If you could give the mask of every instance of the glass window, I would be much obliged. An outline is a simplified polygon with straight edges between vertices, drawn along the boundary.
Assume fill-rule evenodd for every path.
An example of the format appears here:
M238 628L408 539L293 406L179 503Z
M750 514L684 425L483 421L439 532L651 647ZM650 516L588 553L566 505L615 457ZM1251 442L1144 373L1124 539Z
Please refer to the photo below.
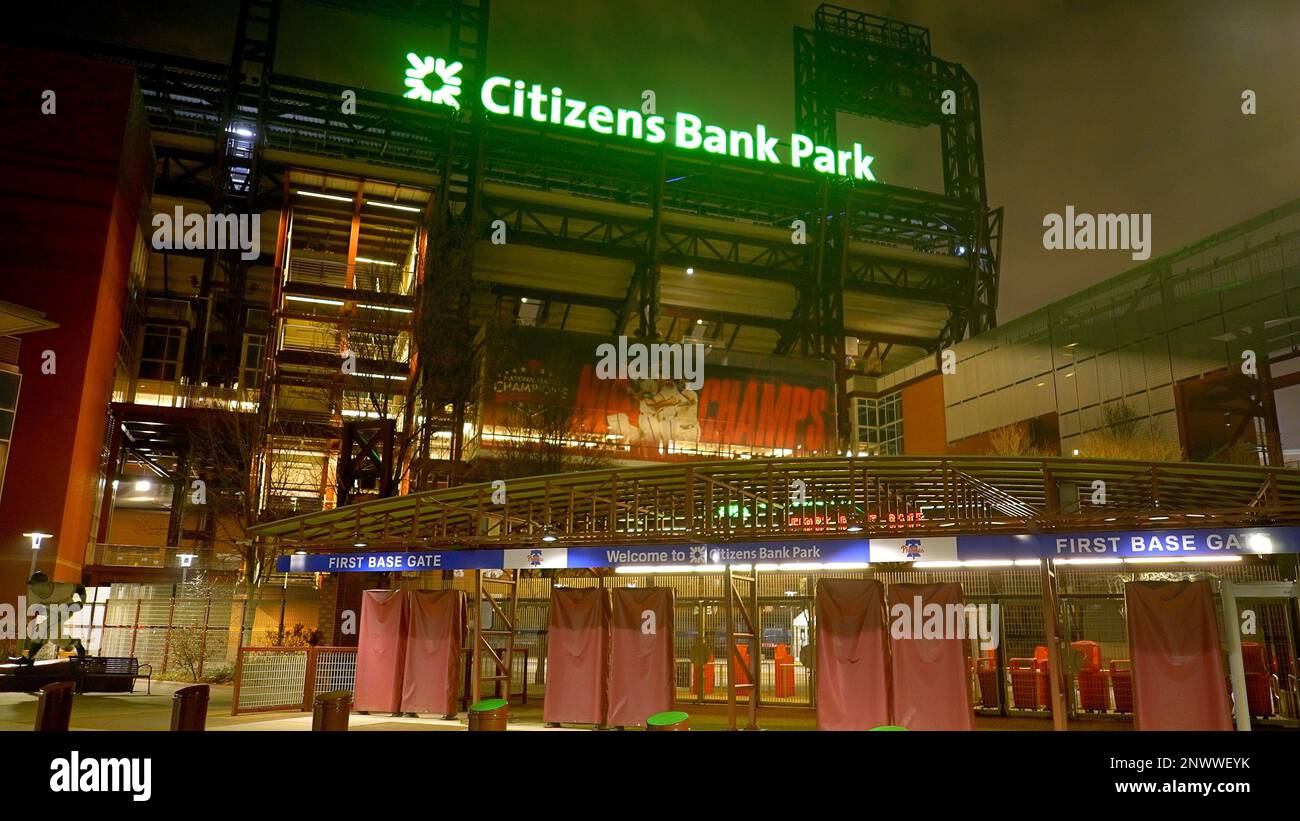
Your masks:
M895 392L882 397L874 398L856 398L858 426L857 435L859 451L876 455L897 455L903 453L903 422L901 412L901 393Z
M266 340L266 334L245 333L244 338L241 366L240 386L245 389L260 389L262 380L262 371Z
M139 378L175 382L179 374L182 349L184 337L184 329L176 326L156 325L146 325L142 341L139 374Z

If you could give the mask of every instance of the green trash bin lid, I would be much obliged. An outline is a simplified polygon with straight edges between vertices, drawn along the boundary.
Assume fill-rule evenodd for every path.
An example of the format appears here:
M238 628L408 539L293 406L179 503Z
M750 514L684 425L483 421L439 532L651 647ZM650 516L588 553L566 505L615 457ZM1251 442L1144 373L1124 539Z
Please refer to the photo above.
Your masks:
M870 728L871 731L908 731L908 728L895 725L884 725Z
M681 711L664 711L651 716L647 720L648 726L668 726L689 720L689 715Z
M487 699L478 702L470 706L469 710L472 712L485 712L497 710L508 705L508 701L504 699Z

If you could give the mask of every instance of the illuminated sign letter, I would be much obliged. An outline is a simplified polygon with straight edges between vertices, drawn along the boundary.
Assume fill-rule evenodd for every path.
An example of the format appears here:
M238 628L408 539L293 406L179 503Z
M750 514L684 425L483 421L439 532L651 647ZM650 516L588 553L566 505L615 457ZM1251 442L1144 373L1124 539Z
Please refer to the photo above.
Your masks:
M509 115L511 111L509 104L504 105L494 102L492 95L496 88L509 87L511 82L509 78L494 76L484 82L481 92L481 100L486 110L492 113L502 115Z
M675 142L678 147L688 149L696 149L700 147L703 141L700 132L702 123L699 117L685 112L679 112L677 116L677 122Z
M809 137L796 133L792 135L792 146L791 163L793 167L799 168L801 159L811 156L815 147L813 142Z

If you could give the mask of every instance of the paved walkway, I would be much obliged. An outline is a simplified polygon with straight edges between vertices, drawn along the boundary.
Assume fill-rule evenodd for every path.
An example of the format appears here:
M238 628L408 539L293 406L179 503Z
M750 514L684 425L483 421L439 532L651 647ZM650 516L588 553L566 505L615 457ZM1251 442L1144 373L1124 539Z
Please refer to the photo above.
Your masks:
M185 684L155 681L148 695L142 682L132 694L88 694L75 696L70 729L77 730L167 731L170 725L173 693ZM231 686L212 685L210 692L207 730L245 730L310 731L313 717L308 713L283 711L230 715L232 692ZM466 713L453 720L430 717L418 718L352 714L348 728L355 731L464 731L467 727ZM23 693L0 693L0 731L30 731L34 726L37 696ZM538 703L524 707L514 705L510 730L544 730Z
M78 694L73 706L71 730L168 731L174 692L185 684L153 682L151 694L146 694L142 681L134 694ZM235 730L310 731L312 718L309 713L281 711L230 716L232 687L216 685L211 686L207 730ZM468 726L465 712L453 720L431 717L418 718L352 714L349 726L352 731L464 731ZM28 694L0 693L0 731L30 731L34 724L37 696ZM810 709L766 708L760 710L760 727L771 730L815 730L815 713ZM1034 717L1013 717L1005 718L977 716L976 725L979 730L1051 730L1050 719ZM726 728L725 705L686 705L680 707L691 714L692 729L719 730ZM531 731L551 730L542 724L541 705L535 698L527 705L511 705L510 730ZM1072 722L1071 730L1131 730L1129 721L1096 721ZM742 727L744 720L743 705L739 710Z

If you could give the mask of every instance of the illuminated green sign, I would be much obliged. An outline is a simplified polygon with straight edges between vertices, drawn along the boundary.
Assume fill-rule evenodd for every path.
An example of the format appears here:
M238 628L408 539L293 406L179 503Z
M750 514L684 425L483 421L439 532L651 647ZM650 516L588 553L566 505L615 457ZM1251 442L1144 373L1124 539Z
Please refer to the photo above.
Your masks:
M461 107L457 99L461 92L462 80L458 75L464 64L459 61L449 64L443 59L429 57L419 58L415 53L408 53L407 58L412 67L406 70L406 84L410 90L403 96L437 104L448 105L457 110ZM434 82L435 88L431 88L427 79L431 75L437 78Z
M483 107L492 114L644 141L651 144L669 143L679 148L739 159L813 169L819 172L856 180L876 181L870 166L874 159L856 141L849 151L818 145L809 137L794 132L790 137L789 155L783 158L778 137L770 135L763 124L756 124L752 131L728 129L707 122L693 113L678 111L673 122L658 114L644 114L639 110L596 105L563 94L563 89L494 75L484 81L479 92ZM420 57L413 53L406 55L411 67L406 70L406 97L460 109L457 97L461 92L460 62L448 64L441 58Z

